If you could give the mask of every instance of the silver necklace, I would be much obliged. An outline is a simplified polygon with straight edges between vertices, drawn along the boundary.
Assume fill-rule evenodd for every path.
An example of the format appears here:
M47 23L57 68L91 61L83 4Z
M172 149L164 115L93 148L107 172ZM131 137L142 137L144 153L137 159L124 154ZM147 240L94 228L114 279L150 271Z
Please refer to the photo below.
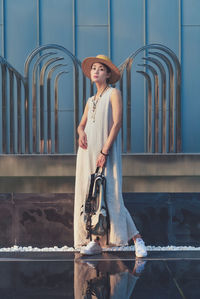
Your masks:
M106 86L100 94L96 100L96 95L97 95L96 93L92 99L92 105L93 103L92 108L92 118L93 122L95 122L96 110L99 99L102 97L103 93L107 90L108 86Z

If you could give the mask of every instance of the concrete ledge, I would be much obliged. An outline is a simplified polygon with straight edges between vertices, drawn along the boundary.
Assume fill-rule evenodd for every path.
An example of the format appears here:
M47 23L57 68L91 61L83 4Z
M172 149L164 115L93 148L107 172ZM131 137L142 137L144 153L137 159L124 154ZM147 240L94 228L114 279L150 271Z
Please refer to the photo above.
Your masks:
M200 192L200 154L122 154L123 178L123 192ZM66 155L0 155L0 192L28 192L43 193L52 192L57 193L74 192L75 171L76 155L72 154Z
M123 154L122 156L123 176L172 176L191 176L200 176L200 154ZM75 176L75 172L76 154L67 154L65 155L0 155L0 177L30 176L34 177L64 176Z
M71 176L75 176L75 171L76 155L72 155L67 155L0 155L0 177L40 177L44 177Z
M130 154L122 156L123 162L123 176L166 176L200 176L200 154Z
M137 177L123 177L123 191L126 192L156 192L154 193L161 192L183 193L196 192L200 192L200 176L190 177L192 176L139 176Z
M70 193L74 193L75 180L75 176L71 177L70 176L66 177L62 176L58 177L45 177L39 176L41 177L34 177L28 176L26 177L0 177L0 193L13 193L11 192L20 193Z

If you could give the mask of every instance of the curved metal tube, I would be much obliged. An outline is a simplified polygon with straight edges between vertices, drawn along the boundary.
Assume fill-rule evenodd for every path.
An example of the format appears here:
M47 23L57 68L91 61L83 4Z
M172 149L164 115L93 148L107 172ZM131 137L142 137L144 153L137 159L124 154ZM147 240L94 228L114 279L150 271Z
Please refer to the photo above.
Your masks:
M166 53L170 56L175 66L176 72L177 85L176 90L176 152L180 152L181 150L181 67L178 59L174 52L169 48L160 44L150 44L140 48L135 52L133 53L121 64L118 67L122 73L128 64L130 63L132 64L136 56L141 52L145 50L152 49L156 49L162 51Z
M127 152L130 152L131 150L131 62L129 62L126 67L126 79L127 87L126 85L127 91Z
M56 57L54 58L53 58L47 61L44 65L41 70L40 77L40 85L43 85L44 83L44 78L46 70L49 66L50 65L57 61L65 59L62 57Z
M169 75L169 87L168 85L169 93L169 131L168 138L169 148L169 152L174 152L175 148L174 147L174 106L175 108L174 99L174 73L171 61L167 58L167 56L161 53L157 52L149 52L149 54L154 55L162 59L165 63L168 69Z
M58 64L51 68L47 75L47 103L48 121L48 137L47 141L48 145L48 153L53 153L55 152L55 148L53 151L52 148L53 144L52 143L53 135L51 125L51 79L54 71L59 68L62 67L67 66L67 64Z
M58 53L54 52L49 52L51 53L46 53L41 56L37 59L33 68L33 73L32 71L33 75L33 78L32 81L34 85L36 82L36 71L39 65L45 58Z
M14 73L16 77L20 79L23 83L24 85L25 83L25 79L16 69L1 56L0 57L0 64L5 65L8 69Z
M63 52L69 57L70 57L73 63L74 67L75 74L74 75L75 78L74 83L74 91L75 89L74 96L74 136L75 140L77 136L76 129L77 125L78 127L79 117L79 66L81 69L81 62L69 51L65 48L61 46L54 44L47 44L49 45L41 46L39 47L32 51L32 52L28 57L25 63L25 67L24 71L25 75L25 80L28 81L30 65L34 57L41 51L47 50L50 49L55 49L59 50ZM76 142L74 147L75 153L77 149L77 147ZM84 79L83 81L84 85L86 82ZM26 92L26 94L26 99L28 96ZM85 96L85 94L82 95Z
M161 76L161 94L162 112L161 130L162 136L162 147L161 152L164 153L162 152L166 153L166 137L167 133L166 130L167 126L166 121L166 111L167 113L166 104L166 74L165 70L163 66L159 60L155 58L147 57L149 58L143 58L144 60L149 61L155 64L158 68L160 72Z
M44 79L46 70L49 66L57 61L65 59L62 57L56 57L47 61L42 68L40 75L40 94L41 112L41 133L41 141L43 138L43 142L44 146L43 149L43 153L47 154L47 131L47 126L45 126L46 121L45 121L44 98Z
M137 73L139 73L143 75L147 81L148 97L148 102L147 100L148 105L147 112L148 110L147 119L147 152L150 153L152 152L152 88L151 79L149 75L146 72L142 71L137 71Z
M25 78L29 77L28 76L29 69L31 61L32 61L35 56L36 55L41 51L47 50L50 49L55 49L59 50L63 52L69 56L72 60L74 64L74 66L79 65L81 68L81 62L68 50L62 46L61 46L54 44L50 44L42 46L41 46L33 50L26 60L25 64L24 75L25 73Z
M36 109L33 109L33 114L35 114L33 117L33 122L35 119L35 123L33 123L33 132L35 132L35 142L33 145L33 151L37 153L40 153L40 143L36 142L39 140L40 140L40 117L38 117L38 116L40 112L39 101L37 101L37 86L36 75L37 69L40 63L46 58L52 55L56 54L56 52L49 52L51 53L46 53L39 57L36 61L33 68L32 75L32 96L33 108L35 105Z
M59 77L64 73L68 73L65 71L61 71L63 72L58 73L56 76L54 84L55 100L55 150L52 146L52 151L54 150L57 154L59 151L59 144L58 135L59 137L58 130L58 83ZM76 139L74 142L76 143Z
M142 66L146 67L152 72L154 79L154 99L155 97L154 105L155 109L154 118L154 152L158 153L159 149L159 93L158 78L158 74L156 70L153 66L146 64L138 64L138 66Z

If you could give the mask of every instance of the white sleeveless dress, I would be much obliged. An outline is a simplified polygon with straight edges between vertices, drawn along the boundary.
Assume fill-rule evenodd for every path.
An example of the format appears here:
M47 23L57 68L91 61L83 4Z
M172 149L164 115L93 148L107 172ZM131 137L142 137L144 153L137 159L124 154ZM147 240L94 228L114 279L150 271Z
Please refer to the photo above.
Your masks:
M89 107L87 121L85 128L85 132L87 136L88 148L83 150L80 146L77 153L75 190L74 217L74 244L75 248L85 245L91 240L85 238L87 234L84 225L80 217L80 210L88 192L90 174L95 172L97 158L107 139L113 123L112 112L112 108L110 100L110 96L113 90L111 87L105 91L99 100L96 107L95 122L93 122L92 113L92 97L88 99ZM108 156L105 170L106 184L106 197L110 219L110 225L109 244L118 246L122 245L126 245L128 241L135 235L139 233L128 211L124 205L122 194L122 178L121 155L121 130L117 136L109 152L109 156Z

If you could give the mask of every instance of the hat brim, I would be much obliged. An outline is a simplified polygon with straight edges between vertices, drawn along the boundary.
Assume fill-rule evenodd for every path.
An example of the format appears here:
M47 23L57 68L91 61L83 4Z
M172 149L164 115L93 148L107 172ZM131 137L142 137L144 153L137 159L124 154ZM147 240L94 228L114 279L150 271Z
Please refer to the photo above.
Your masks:
M82 63L82 68L83 72L87 77L91 79L90 74L92 66L95 63L101 63L106 65L110 68L111 72L111 75L109 79L109 83L112 84L116 83L120 78L121 75L119 70L111 61L107 61L107 60L96 57L87 57L89 58L85 58Z

